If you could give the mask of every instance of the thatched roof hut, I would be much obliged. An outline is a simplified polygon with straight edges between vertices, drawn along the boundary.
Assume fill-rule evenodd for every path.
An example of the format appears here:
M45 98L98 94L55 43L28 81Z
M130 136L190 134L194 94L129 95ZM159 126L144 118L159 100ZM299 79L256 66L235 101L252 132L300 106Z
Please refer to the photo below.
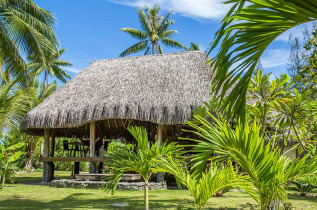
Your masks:
M99 124L100 130L111 128L115 124L121 126L126 125L126 120L144 121L156 124L170 125L175 124L181 124L191 119L192 113L197 107L210 99L211 70L209 66L205 65L208 58L205 53L196 51L124 58L108 59L95 61L66 84L59 89L27 114L23 120L22 125L22 130L33 135L43 135L45 128L54 129L57 136L76 135L79 131L83 134L90 130L85 128L91 122L104 122L103 124ZM120 120L112 121L119 118Z

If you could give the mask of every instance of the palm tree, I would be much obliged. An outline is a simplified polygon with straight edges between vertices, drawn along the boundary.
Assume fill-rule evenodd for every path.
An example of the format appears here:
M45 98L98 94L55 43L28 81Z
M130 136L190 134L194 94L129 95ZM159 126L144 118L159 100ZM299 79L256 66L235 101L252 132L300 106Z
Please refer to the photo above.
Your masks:
M220 48L217 55L211 59L210 64L215 69L215 83L212 88L215 93L222 92L221 97L224 97L226 92L234 85L234 89L230 92L225 105L229 105L232 110L233 115L240 117L244 121L246 101L246 93L250 79L261 56L266 48L281 34L287 30L298 25L317 19L317 2L314 0L299 1L295 0L267 0L263 1L251 0L232 0L227 2L233 3L233 6L222 21L222 25L216 34L211 46L209 53L213 50Z
M125 172L132 171L139 173L142 177L144 181L144 210L149 208L148 192L148 188L149 180L155 169L155 161L158 157L162 156L166 156L174 158L181 156L182 152L180 148L174 143L167 144L165 143L161 144L158 140L154 143L149 143L147 132L145 128L137 127L132 127L128 129L137 141L137 148L124 147L120 147L116 150L110 153L108 157L107 166L110 173L110 177L107 181L106 187L108 191L115 191L118 183Z
M31 0L1 0L0 5L0 67L2 75L8 77L9 74L15 77L18 76L22 76L27 74L27 68L23 58L24 55L36 55L43 56L45 52L49 51L59 44L52 27L55 23L55 19L49 11L41 8Z
M187 50L190 51L200 51L200 44L198 43L191 42L190 45L189 49L188 47Z
M60 67L68 67L72 65L72 64L68 62L63 60L59 60L59 59L65 51L65 49L61 49L52 53L50 52L43 57L37 55L29 56L28 60L31 60L31 62L27 64L28 68L36 75L39 75L40 73L44 73L44 88L47 86L48 82L48 75L52 76L50 77L55 77L66 84L67 80L65 80L70 78L70 76Z
M32 88L20 89L16 84L15 86L15 81L7 81L2 80L0 86L0 133L4 132L3 131L17 127L21 119L24 117L28 110L28 97L33 94L33 90Z
M213 123L211 123L204 118L196 114L194 115L195 121L186 123L193 128L192 132L198 135L201 139L190 139L198 143L194 147L193 151L197 153L194 158L196 162L195 169L198 173L202 171L205 166L206 161L211 158L214 161L227 161L233 158L238 165L248 174L255 190L248 192L256 202L260 205L261 209L279 209L287 200L287 194L285 187L288 181L307 175L313 174L317 172L317 154L313 152L308 153L301 158L293 160L281 155L279 149L276 145L274 139L267 143L265 143L264 135L261 132L261 126L254 122L251 128L245 123L238 123L234 131L231 124L223 120L218 120L210 114L213 119ZM206 154L206 151L211 151L218 155L212 158Z
M248 191L253 190L248 188L248 180L247 176L242 176L238 174L238 172L234 170L230 161L227 166L223 166L224 168L214 165L209 166L207 171L202 173L198 174L188 171L188 166L182 162L174 160L170 158L164 157L157 160L157 170L170 173L174 175L176 179L178 184L187 187L193 198L194 196L196 210L200 210L203 209L210 198L214 195L221 190L225 188L235 188L240 189L242 188Z
M135 53L145 50L145 55L158 53L162 55L163 51L160 43L168 47L170 47L186 49L186 47L180 43L170 38L179 32L175 30L168 30L175 22L174 20L169 20L172 12L171 10L164 18L162 15L159 15L160 8L156 4L151 8L145 6L145 12L142 8L138 8L137 11L141 25L142 30L131 28L121 28L120 30L129 34L133 37L141 41L133 45L120 54L120 57L124 57L129 55Z
M38 105L45 99L54 92L55 92L58 86L57 85L56 81L53 82L46 85L43 83L38 81L37 76L33 74L33 78L32 78L30 86L33 90L32 92L27 99L28 105L27 110L28 108L28 112ZM42 139L41 137L36 136L26 135L22 133L18 130L19 131L13 131L14 133L20 137L19 135L23 135L21 139L24 139L25 143L26 151L26 161L24 169L25 170L27 171L33 168L35 153L35 151ZM42 141L43 145L44 141Z

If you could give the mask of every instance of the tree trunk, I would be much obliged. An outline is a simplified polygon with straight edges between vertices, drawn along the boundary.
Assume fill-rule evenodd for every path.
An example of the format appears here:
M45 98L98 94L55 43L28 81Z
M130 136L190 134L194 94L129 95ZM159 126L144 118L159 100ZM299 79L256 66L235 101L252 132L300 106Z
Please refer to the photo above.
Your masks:
M23 170L25 171L29 171L34 167L34 163L35 151L31 151L29 152L28 150L27 155L27 160L25 166Z
M154 56L155 52L155 43L152 43L152 53Z
M44 82L44 90L46 87L48 82L47 79L47 70L45 69Z
M25 171L29 171L30 170L34 167L34 163L35 151L38 145L39 139L40 138L36 137L27 136L26 139L26 152L27 160L25 166L23 170Z
M148 181L145 181L144 188L144 210L148 210L149 209L149 205L148 192Z
M43 157L44 157L44 141L45 140L41 141L40 150L40 156ZM40 166L43 167L43 162L40 162Z

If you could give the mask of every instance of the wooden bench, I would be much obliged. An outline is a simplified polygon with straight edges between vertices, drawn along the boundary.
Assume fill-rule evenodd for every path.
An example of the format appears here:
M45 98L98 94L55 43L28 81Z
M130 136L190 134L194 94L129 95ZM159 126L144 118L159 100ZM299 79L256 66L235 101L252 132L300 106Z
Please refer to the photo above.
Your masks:
M109 176L109 174L75 174L75 180L84 180L97 181L101 181L107 179ZM141 175L137 174L123 174L121 181L137 181L142 180L142 179Z

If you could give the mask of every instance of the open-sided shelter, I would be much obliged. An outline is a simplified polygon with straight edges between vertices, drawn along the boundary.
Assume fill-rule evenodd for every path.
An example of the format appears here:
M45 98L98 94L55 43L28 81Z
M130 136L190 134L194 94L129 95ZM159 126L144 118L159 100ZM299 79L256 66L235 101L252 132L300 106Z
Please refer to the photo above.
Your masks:
M55 161L91 162L90 172L95 173L94 163L106 161L105 157L98 157L98 149L102 144L98 143L105 139L110 139L124 136L128 139L127 127L135 125L147 127L151 138L162 141L174 139L175 126L182 124L192 118L193 111L204 102L210 100L211 70L209 66L205 64L208 59L206 53L195 51L177 53L141 56L136 57L109 59L95 61L66 84L60 88L27 114L23 120L21 127L23 131L31 135L45 136L44 155L41 159L44 163L43 181L51 181L53 174ZM81 139L88 139L90 147L89 157L54 157L54 147L56 137L69 137Z

